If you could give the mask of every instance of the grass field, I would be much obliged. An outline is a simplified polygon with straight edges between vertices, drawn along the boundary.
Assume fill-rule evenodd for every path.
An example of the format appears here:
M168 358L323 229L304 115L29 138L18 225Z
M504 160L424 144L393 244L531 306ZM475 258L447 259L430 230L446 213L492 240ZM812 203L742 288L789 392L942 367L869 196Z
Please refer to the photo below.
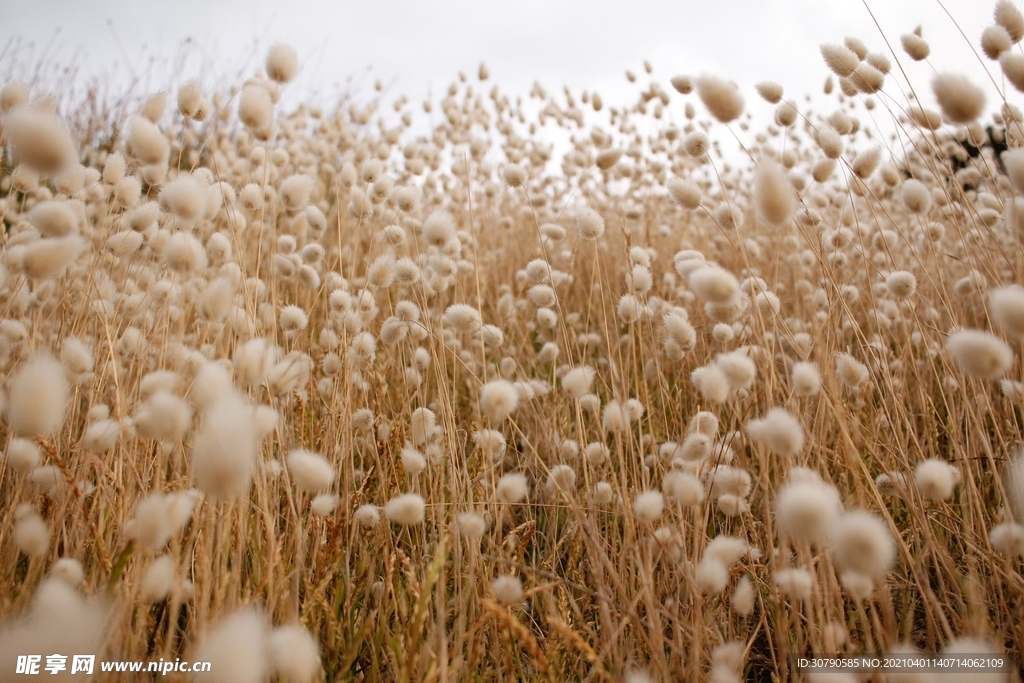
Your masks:
M722 76L635 70L636 102L613 108L592 91L504 93L482 66L433 103L376 100L286 108L277 102L302 66L293 48L277 43L252 79L209 93L192 80L139 101L73 101L42 83L7 82L1 93L0 399L0 681L15 680L18 655L95 654L98 660L210 661L212 681L728 681L986 680L986 675L891 672L886 676L799 672L794 659L812 654L955 653L1017 657L1024 651L1024 386L1020 356L1024 334L1024 51L1024 15L1004 0L978 44L979 62L906 85L902 65L929 60L928 34L906 33L893 53L870 52L859 39L824 46L807 60L828 81L816 107L772 81L741 89ZM987 60L998 60L1000 102L982 95ZM772 121L747 115L754 97L772 104ZM889 120L895 135L879 135L871 118ZM1021 680L1016 664L990 680ZM564 150L541 133L560 128ZM743 145L726 160L722 140ZM97 669L95 680L127 680Z

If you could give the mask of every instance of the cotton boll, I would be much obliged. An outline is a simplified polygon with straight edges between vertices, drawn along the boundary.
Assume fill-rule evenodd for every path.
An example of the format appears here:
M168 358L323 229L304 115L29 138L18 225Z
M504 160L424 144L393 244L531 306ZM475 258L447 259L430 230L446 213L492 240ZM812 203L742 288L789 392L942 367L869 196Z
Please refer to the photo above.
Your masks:
M419 494L409 493L394 497L387 503L384 509L384 514L391 522L404 526L411 526L423 523L425 516L425 501Z
M497 600L503 604L517 604L523 601L523 592L522 583L519 578L509 575L501 575L492 580L492 589Z
M380 509L375 505L369 504L365 504L357 508L353 515L355 520L363 527L372 528L377 526L381 520Z
M258 610L251 608L243 608L223 617L209 633L199 639L198 645L189 656L192 661L210 662L210 673L203 676L205 680L220 683L256 683L266 680L269 668L268 655L268 626L265 616Z
M300 623L273 628L269 640L269 651L271 670L278 676L291 683L311 683L321 668L319 645L310 633Z
M842 570L855 572L871 577L882 577L896 558L896 548L887 525L877 516L864 510L855 510L843 515L832 531L831 545L836 564Z
M959 367L968 374L981 379L990 380L998 379L1009 370L1013 362L1013 353L1009 346L999 338L989 333L978 330L962 330L949 335L946 344L947 349Z
M820 481L797 481L792 480L781 488L776 499L775 510L775 525L781 537L788 538L798 542L807 542L821 545L828 542L830 534L842 511L838 492L835 488Z
M249 489L256 464L257 438L254 428L252 407L242 394L232 390L219 395L205 411L202 427L193 438L192 473L198 488L216 498L234 497L245 494Z
M661 493L655 490L650 490L638 494L634 501L633 507L634 515L637 521L641 523L653 523L660 517L664 509L664 499Z
M26 503L19 506L15 511L15 521L13 533L15 544L21 552L30 557L40 557L48 553L50 538L50 532L46 523L31 504Z
M803 429L799 421L783 408L771 408L764 418L751 420L746 425L746 432L755 441L772 451L781 455L789 457L795 456L802 450L804 441Z
M146 602L157 602L165 599L170 592L173 585L175 568L172 558L168 555L162 555L152 561L143 577L140 589L141 598Z
M918 489L923 498L936 501L944 501L952 497L955 487L960 478L959 471L949 463L935 458L930 458L918 464L915 470L915 482Z
M28 437L46 438L57 432L62 426L68 401L69 387L62 367L49 353L37 352L24 363L7 382L7 422L16 433Z
M50 238L36 240L25 247L20 263L21 269L27 277L36 280L44 280L61 275L87 248L86 242L78 236L69 236L61 238Z
M518 393L512 383L506 380L493 380L483 386L480 391L479 398L481 411L494 423L501 423L516 410L519 400Z

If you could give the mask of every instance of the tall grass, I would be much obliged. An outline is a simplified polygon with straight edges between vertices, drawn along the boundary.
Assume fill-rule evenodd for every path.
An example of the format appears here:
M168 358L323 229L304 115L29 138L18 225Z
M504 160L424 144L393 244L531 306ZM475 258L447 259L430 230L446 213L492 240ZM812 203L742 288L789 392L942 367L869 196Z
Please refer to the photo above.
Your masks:
M63 94L12 81L2 91L0 350L4 410L0 521L0 681L12 677L17 654L95 652L102 659L210 659L213 680L762 680L798 680L792 658L813 653L956 652L1020 654L1024 648L1024 467L1020 347L1024 326L1024 199L1015 150L1002 162L992 149L1024 144L1014 73L1024 21L1012 4L1001 1L982 47L1008 73L994 114L975 83L980 63L925 83L899 84L900 64L940 49L917 32L902 37L905 53L870 53L859 39L821 48L829 78L824 111L812 112L771 81L755 90L778 108L767 124L742 114L749 92L717 76L673 77L645 64L635 104L608 109L596 92L534 93L538 118L498 87L464 78L451 84L430 134L417 134L413 105L397 99L398 124L377 101L328 109L309 103L288 112L276 104L302 62L289 46L274 45L263 72L223 93L205 92L193 81L133 106L109 102L65 123ZM558 160L536 130L555 121L572 142ZM721 131L743 140L743 165L722 159ZM898 134L878 140L867 121L890 116Z

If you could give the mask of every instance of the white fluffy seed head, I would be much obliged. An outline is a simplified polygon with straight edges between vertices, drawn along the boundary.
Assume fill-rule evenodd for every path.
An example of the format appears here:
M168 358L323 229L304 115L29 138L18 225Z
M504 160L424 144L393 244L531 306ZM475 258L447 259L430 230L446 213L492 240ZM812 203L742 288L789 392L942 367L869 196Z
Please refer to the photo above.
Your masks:
M218 395L204 413L202 426L193 439L192 462L192 474L199 489L216 498L226 498L244 495L249 489L256 465L257 443L252 407L243 395L232 389Z
M381 519L380 510L376 505L370 504L364 504L356 509L353 516L357 523L364 527L371 528L376 527L379 523Z
M49 551L50 532L46 523L31 504L25 503L16 510L13 537L16 545L21 552L30 557L42 557Z
M592 241L598 239L604 234L605 228L604 220L598 212L586 206L577 207L575 214L577 233L579 239L586 241Z
M824 44L820 46L820 52L828 68L837 76L841 78L845 78L851 76L860 63L860 58L855 52L845 45L833 44Z
M286 460L289 472L294 482L299 489L311 494L317 494L329 488L334 480L334 471L330 464L322 455L302 449L295 449L290 452Z
M572 369L565 373L561 380L562 386L573 398L578 399L587 394L590 393L594 378L596 374L595 370L589 366L584 365Z
M698 297L705 301L723 305L733 303L739 295L739 283L733 275L721 268L714 266L705 266L692 271L689 275L688 280L690 287Z
M993 16L996 23L1005 29L1013 42L1016 43L1024 39L1024 15L1011 0L998 0L994 9Z
M458 515L457 520L459 533L466 538L472 541L479 541L482 537L486 529L486 522L484 518L478 514L471 512L463 512Z
M697 477L692 474L675 469L666 473L662 481L662 492L670 499L685 507L695 507L701 504L705 498L704 486Z
M136 116L131 119L128 126L127 145L130 154L144 165L151 165L166 164L170 152L170 146L167 138L160 130L153 121L143 116Z
M715 595L724 591L728 583L729 571L724 564L712 557L705 557L696 565L694 577L698 588L703 595Z
M58 200L42 201L32 208L27 217L40 234L46 237L65 237L78 231L79 217L72 202Z
M702 192L700 187L694 182L689 180L678 178L670 178L665 185L671 199L678 205L683 208L691 210L696 209L700 204L702 197Z
M719 121L723 123L728 123L736 119L743 113L744 105L743 98L735 84L715 76L707 75L701 75L695 82L697 92L708 111Z
M994 290L989 297L990 310L994 321L999 328L1010 337L1016 340L1024 339L1024 288L1019 285L1013 285Z
M172 557L168 555L162 555L152 561L143 577L140 589L141 598L146 602L156 602L166 599L173 586L175 567Z
M514 385L506 380L500 379L490 381L481 388L479 398L481 412L489 418L493 424L502 422L516 410L519 400L519 395Z
M508 473L499 478L497 483L495 492L498 502L508 504L514 504L523 501L527 496L529 492L529 488L525 474L521 473Z
M901 197L904 207L913 214L922 214L927 213L932 204L932 199L930 191L926 185L917 179L908 179L903 184L901 191Z
M517 604L521 602L523 598L523 589L521 579L510 575L500 575L492 581L492 589L496 598L500 603L507 604Z
M915 483L922 497L928 500L939 501L949 500L952 496L956 485L960 478L958 470L948 462L934 458L929 458L918 464L915 470Z
M411 526L423 523L425 516L425 500L419 495L412 492L394 497L385 505L384 514L390 522L403 526Z
M1013 353L1009 346L995 335L983 331L971 329L958 331L949 335L946 345L947 350L961 369L968 374L981 379L990 380L998 379L1009 370L1013 362Z
M886 288L893 297L900 300L906 300L913 296L916 290L917 281L915 276L908 271L893 271L886 277L885 282Z
M292 683L312 683L321 667L319 646L311 634L300 624L291 624L275 628L271 632L268 645L271 669L276 675Z
M38 173L52 176L77 160L76 148L67 129L56 114L31 107L22 106L9 111L4 118L5 134L13 149L16 158Z
M827 543L829 535L841 512L841 505L838 492L835 488L819 480L792 480L780 489L775 506L775 523L780 536L798 542L805 542L821 545Z
M730 604L733 610L740 616L749 616L753 611L755 605L756 595L752 580L750 579L749 575L745 574L736 582L730 601Z
M770 226L775 227L781 226L788 222L792 216L796 206L796 199L793 187L782 168L776 161L767 158L760 161L757 165L754 172L754 200L759 218Z
M777 454L789 457L799 454L803 447L804 441L803 429L798 420L785 409L776 407L769 410L764 418L751 420L747 423L745 428L748 435L754 440Z
M901 44L904 50L911 59L915 61L921 61L927 58L930 54L930 47L926 40L915 33L901 34Z
M793 365L791 372L791 381L793 388L795 394L799 396L812 396L819 393L821 385L821 378L816 364L811 362L798 362Z
M35 241L25 247L21 261L21 268L27 277L36 280L44 280L60 276L85 250L87 246L86 242L80 237L72 235L68 237L40 239Z
M266 75L277 83L287 83L294 79L298 71L298 56L293 47L283 43L275 43L269 49L265 61Z
M248 84L243 87L239 96L238 111L239 120L257 137L263 137L268 135L273 124L273 114L274 104L270 94L266 88L259 84Z
M638 494L634 500L633 509L634 515L637 521L641 523L653 523L660 517L664 509L664 498L661 492L654 490L649 490Z
M835 364L835 370L836 376L844 386L850 389L857 389L863 385L869 379L869 371L866 365L860 362L850 354L844 352L836 353Z
M882 577L896 559L896 547L888 527L879 516L863 510L858 510L845 513L832 530L831 544L836 564L842 570L855 572L874 578Z
M45 438L59 431L63 423L69 395L69 387L62 365L48 353L40 352L30 357L7 382L6 418L8 424L14 432L23 436Z
M944 72L936 75L932 82L933 92L945 118L954 123L961 124L967 124L978 118L984 110L985 102L985 96L983 91L964 76L959 74Z
M54 563L50 571L50 576L62 581L68 586L72 588L76 588L85 580L85 573L81 563L76 559L68 557L62 557Z
M211 673L215 675L219 672L229 672L218 676L216 680L253 683L267 679L269 665L267 647L269 630L266 617L255 608L242 608L221 619L205 637L201 638L196 648L188 658L198 661L209 662Z
M780 592L785 596L793 600L802 601L809 600L813 592L814 583L813 578L809 572L803 569L788 569L774 572L773 579Z

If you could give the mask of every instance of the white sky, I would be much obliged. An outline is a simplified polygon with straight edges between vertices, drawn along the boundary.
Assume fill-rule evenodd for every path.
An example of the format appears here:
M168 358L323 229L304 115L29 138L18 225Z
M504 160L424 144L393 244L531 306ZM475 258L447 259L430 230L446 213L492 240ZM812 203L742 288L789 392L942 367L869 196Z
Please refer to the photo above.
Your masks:
M988 88L990 108L997 107L996 92L983 69L1000 76L982 56L980 62L960 30L976 45L982 29L992 21L992 0L868 0L881 32L861 0L520 0L499 2L460 0L438 2L387 0L320 1L214 0L65 0L7 1L0 28L0 78L27 76L26 67L44 57L49 64L75 63L79 77L127 83L129 73L144 74L143 90L172 89L183 79L197 76L206 88L236 83L259 67L267 46L280 39L295 46L302 62L301 81L288 87L294 96L318 92L328 106L349 78L356 94L369 95L376 78L389 86L388 95L406 94L416 104L432 90L436 98L462 69L473 78L481 60L489 66L491 78L506 94L526 96L534 79L553 92L568 84L577 96L582 90L599 91L610 106L634 103L639 87L626 81L624 71L631 68L645 82L641 61L648 58L665 90L672 74L711 72L736 81L752 105L757 99L752 86L760 80L776 80L785 87L787 99L820 92L827 72L817 50L822 42L840 42L847 34L862 39L870 49L892 55L884 39L892 45L925 103L932 103L929 84L933 69L961 71ZM899 35L920 24L932 47L931 64L913 64L899 48ZM885 89L893 96L901 95L895 70ZM673 117L681 119L681 100L673 100Z

